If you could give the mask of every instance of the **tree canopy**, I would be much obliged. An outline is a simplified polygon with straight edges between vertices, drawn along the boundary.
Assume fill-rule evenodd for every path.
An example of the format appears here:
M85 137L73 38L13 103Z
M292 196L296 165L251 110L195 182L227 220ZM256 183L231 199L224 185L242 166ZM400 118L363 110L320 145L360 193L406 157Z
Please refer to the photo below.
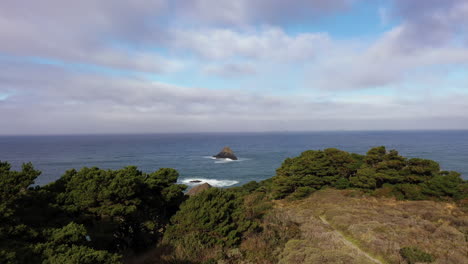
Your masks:
M416 158L406 158L402 156L395 150L387 151L385 147L381 146L370 149L365 156L334 149L304 151L300 156L286 159L272 179L271 187L274 198L283 198L287 196L296 197L301 197L312 190L320 189L325 187L346 188L358 188L372 190L384 187L391 188L399 196L410 199L422 199L428 197L446 197L461 199L467 196L467 182L462 179L459 173L453 172L441 171L438 163L431 160Z
M187 186L177 184L178 172L173 169L164 168L152 173L144 173L132 165L119 170L104 170L97 168L83 168L78 171L73 169L66 172L59 180L42 187L30 187L40 172L35 170L30 163L24 164L21 171L12 171L10 164L0 161L0 263L120 263L120 255L127 251L137 252L155 244L161 237L170 218L178 209L179 204L184 200L183 191Z

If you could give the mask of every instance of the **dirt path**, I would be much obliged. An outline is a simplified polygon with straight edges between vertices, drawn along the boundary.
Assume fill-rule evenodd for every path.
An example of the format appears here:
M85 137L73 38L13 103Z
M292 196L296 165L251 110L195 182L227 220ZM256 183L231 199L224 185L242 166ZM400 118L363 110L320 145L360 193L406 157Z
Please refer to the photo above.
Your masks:
M330 224L323 216L319 216L319 217L322 222L322 223L331 228L336 235L340 238L343 243L349 247L354 249L360 254L364 256L373 262L379 264L384 264L384 263L377 259L371 256L367 253L348 240L342 233L337 230L333 228Z

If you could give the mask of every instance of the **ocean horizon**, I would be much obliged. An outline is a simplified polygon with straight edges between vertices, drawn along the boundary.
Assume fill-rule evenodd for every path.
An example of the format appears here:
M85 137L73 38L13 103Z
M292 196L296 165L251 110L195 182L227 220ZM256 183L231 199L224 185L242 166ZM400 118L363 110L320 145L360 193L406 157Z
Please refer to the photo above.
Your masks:
M385 131L321 131L299 132L286 131L264 132L222 132L131 134L44 135L0 135L0 161L10 162L14 169L20 169L22 162L32 162L35 168L42 171L35 184L44 185L57 179L69 169L79 169L83 167L98 167L104 169L116 169L132 165L148 173L164 167L176 168L180 172L179 183L194 185L189 181L200 180L218 187L226 187L244 184L252 180L260 181L274 176L276 170L286 158L297 156L303 151L330 148L335 148L364 155L369 148L377 146L385 146L388 150L395 149L402 155L409 158L416 157L435 160L440 163L442 170L459 171L464 179L468 179L468 130L399 130ZM217 160L211 158L225 146L230 146L239 158L239 161Z

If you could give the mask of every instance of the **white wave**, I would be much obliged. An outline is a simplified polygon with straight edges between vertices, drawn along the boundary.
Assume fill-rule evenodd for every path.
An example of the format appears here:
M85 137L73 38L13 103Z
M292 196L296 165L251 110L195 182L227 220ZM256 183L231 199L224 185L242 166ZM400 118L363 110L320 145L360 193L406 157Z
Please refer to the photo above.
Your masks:
M234 160L227 158L224 159L216 159L215 163L219 164L220 163L227 163L237 161L239 160Z
M201 185L199 184L207 183L214 187L225 187L237 184L238 183L240 183L238 181L230 180L221 180L213 179L195 178L191 178L189 179L185 179L181 180L182 183L190 186ZM200 181L198 182L192 182L194 181Z
M210 159L215 160L215 163L219 164L233 162L240 162L248 160L251 160L248 158L239 158L236 160L231 159L227 158L216 158L212 156L203 156L203 158L207 158Z

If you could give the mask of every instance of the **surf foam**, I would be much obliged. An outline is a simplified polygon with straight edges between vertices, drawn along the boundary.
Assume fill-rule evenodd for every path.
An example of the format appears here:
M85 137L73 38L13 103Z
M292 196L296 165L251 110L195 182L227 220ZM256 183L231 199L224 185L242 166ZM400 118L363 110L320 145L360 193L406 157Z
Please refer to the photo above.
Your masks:
M185 179L180 182L182 183L191 186L199 185L205 183L207 183L214 187L226 187L234 185L240 182L232 180L222 180L212 179L196 178L192 178L190 179ZM190 181L201 181L195 183Z
M238 162L249 160L251 159L247 158L239 158L238 160L234 160L227 158L218 159L212 156L203 156L203 158L205 158L215 160L214 163L221 164L223 163Z

